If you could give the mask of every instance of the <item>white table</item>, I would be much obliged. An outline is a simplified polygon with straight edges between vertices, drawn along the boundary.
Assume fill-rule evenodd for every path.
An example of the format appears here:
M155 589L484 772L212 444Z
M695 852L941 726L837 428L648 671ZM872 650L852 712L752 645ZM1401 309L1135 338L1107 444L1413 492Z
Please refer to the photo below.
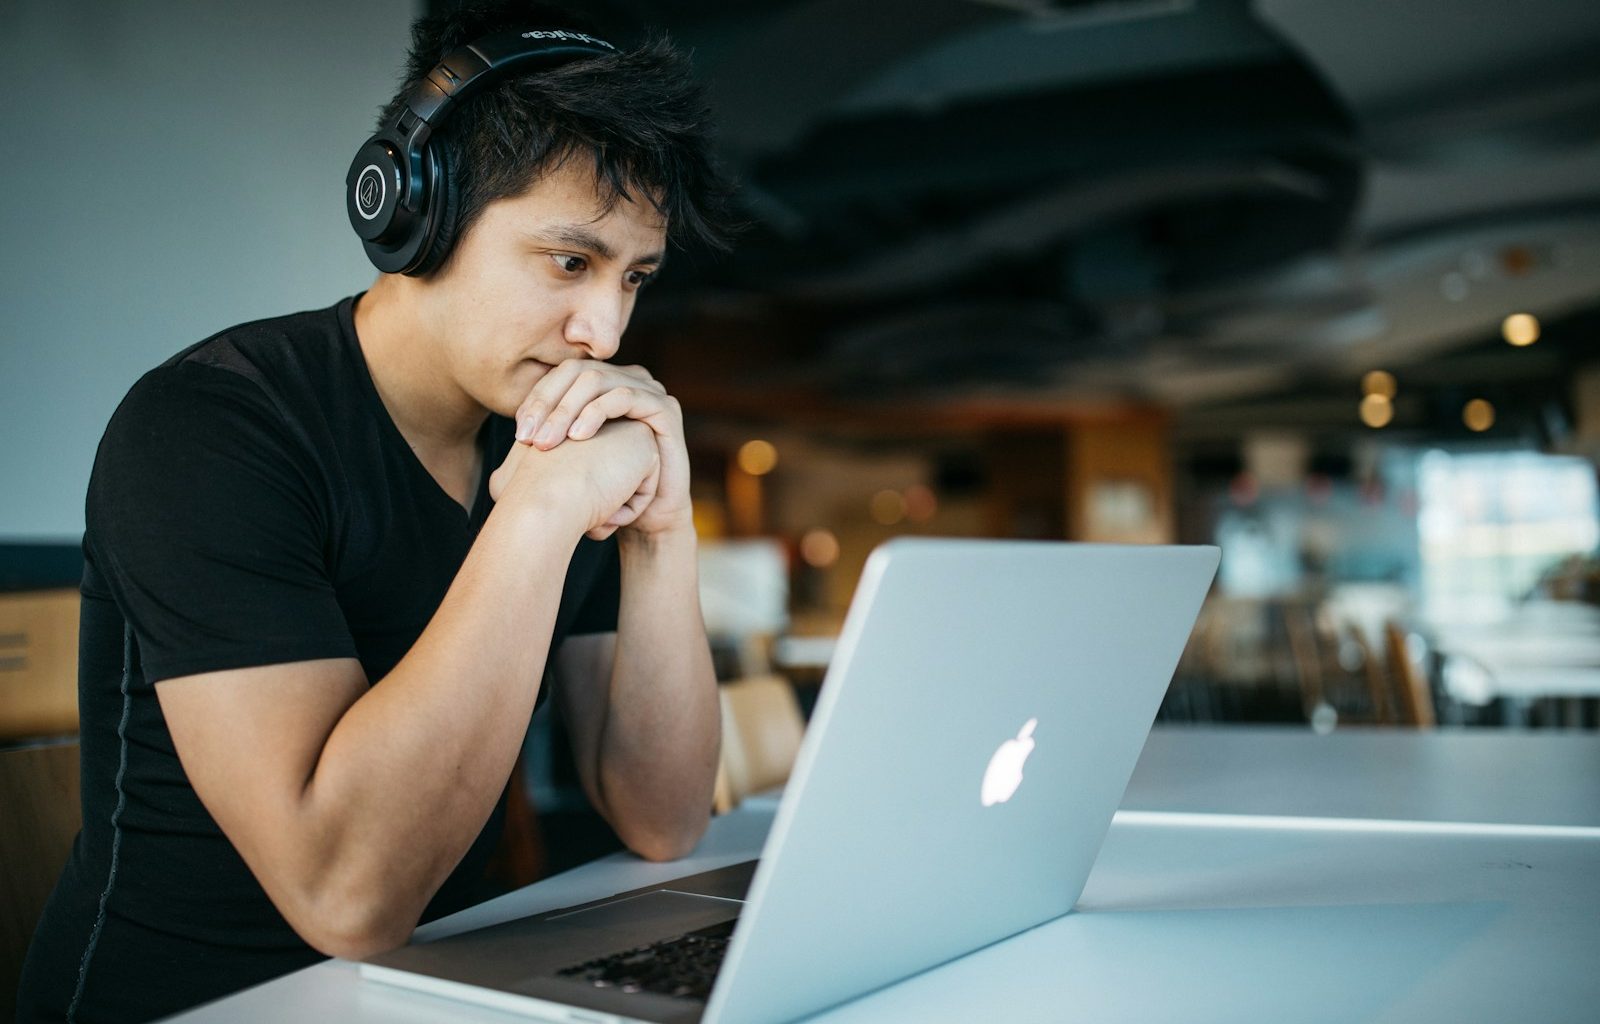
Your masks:
M362 980L353 962L332 959L169 1019L190 1024L276 1024L292 1021L364 1022L402 1024L457 1022L464 1024L502 1024L529 1019ZM418 928L415 939L429 940L557 908L574 905L662 881L751 859L757 856L773 816L765 811L725 815L714 821L706 837L689 858L661 865L619 853Z
M1541 837L1203 828L1116 823L1075 913L820 1017L832 1024L927 1020L1215 1022L1420 1022L1593 1021L1600 1006L1600 841Z
M813 1019L826 1022L956 1020L1002 1015L1019 1020L1239 1021L1253 1019L1411 1021L1593 1020L1600 999L1600 806L1566 807L1567 800L1590 801L1600 737L1488 737L1536 743L1499 746L1438 734L1399 733L1350 737L1168 729L1155 734L1080 901L1079 911ZM361 981L353 964L331 960L172 1019L186 1022L298 1020L508 1022L505 1014ZM690 861L659 866L621 855L580 868L420 929L418 938L432 938L745 859L757 853L771 813L754 807L719 819ZM1515 761L1522 778L1562 793L1522 811L1511 794L1492 791L1475 800L1473 786ZM1288 803L1312 817L1296 822L1276 817ZM1391 816L1419 808L1425 812L1416 824Z
M1446 660L1445 685L1452 695L1469 703L1484 703L1498 696L1512 702L1513 718L1526 719L1527 703L1543 698L1582 699L1600 697L1600 610L1582 603L1541 601L1522 606L1506 621L1467 626L1443 624L1432 629L1434 646Z
M1594 733L1487 729L1442 729L1425 732L1389 728L1343 728L1319 737L1303 727L1172 726L1154 728L1139 761L1121 806L1130 810L1361 818L1427 822L1459 822L1600 827L1600 737Z

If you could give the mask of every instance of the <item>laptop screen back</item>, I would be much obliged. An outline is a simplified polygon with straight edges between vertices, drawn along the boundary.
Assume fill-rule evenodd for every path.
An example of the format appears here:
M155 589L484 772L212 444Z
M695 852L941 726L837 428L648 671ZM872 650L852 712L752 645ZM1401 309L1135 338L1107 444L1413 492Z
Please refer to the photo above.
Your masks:
M1112 546L1038 542L901 539L877 549L867 564L705 1019L775 1022L804 1017L1070 911L1078 898L1217 567L1219 552L1211 547Z

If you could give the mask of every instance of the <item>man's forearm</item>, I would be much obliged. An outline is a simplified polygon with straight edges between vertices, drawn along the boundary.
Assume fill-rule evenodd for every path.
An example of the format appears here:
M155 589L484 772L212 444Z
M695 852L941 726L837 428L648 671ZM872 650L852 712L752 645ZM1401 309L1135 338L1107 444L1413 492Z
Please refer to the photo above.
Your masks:
M332 731L305 790L302 809L309 833L317 835L325 869L320 897L329 903L327 916L346 921L352 940L382 948L403 942L428 901L468 849L492 811L517 756L543 673L561 589L578 530L556 529L538 510L502 505L490 517L432 620L409 652L386 677L352 705Z
M699 603L695 535L687 524L682 530L643 537L624 530L619 535L622 564L622 589L615 664L599 751L598 775L605 815L630 849L652 859L669 859L686 854L699 839L708 823L719 751L720 717L716 684Z

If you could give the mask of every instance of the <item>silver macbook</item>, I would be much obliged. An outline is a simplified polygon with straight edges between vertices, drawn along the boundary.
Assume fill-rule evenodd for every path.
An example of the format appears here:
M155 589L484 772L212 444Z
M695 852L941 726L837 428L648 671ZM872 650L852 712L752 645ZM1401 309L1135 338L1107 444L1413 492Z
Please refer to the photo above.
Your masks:
M361 965L365 977L560 1022L784 1022L821 1011L1067 913L1080 894L1219 562L1215 547L1108 546L1049 542L899 539L876 549L866 565L797 760L759 860L395 951Z

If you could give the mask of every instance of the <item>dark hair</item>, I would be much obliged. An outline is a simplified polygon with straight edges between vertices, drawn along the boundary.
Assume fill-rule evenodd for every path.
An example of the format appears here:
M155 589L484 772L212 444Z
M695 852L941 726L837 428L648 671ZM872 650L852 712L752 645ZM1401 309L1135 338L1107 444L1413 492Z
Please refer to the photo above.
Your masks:
M434 140L443 147L457 191L455 218L440 229L457 243L491 202L522 194L543 175L572 159L591 158L603 212L621 200L646 199L666 220L670 240L681 246L691 242L725 251L735 231L731 184L720 172L713 157L709 111L686 56L665 36L653 35L637 47L498 82L451 111ZM570 12L545 4L502 2L468 3L413 22L412 42L400 90L381 113L380 128L398 114L404 97L451 50L497 30L537 28L587 29ZM449 255L434 272L449 266Z

